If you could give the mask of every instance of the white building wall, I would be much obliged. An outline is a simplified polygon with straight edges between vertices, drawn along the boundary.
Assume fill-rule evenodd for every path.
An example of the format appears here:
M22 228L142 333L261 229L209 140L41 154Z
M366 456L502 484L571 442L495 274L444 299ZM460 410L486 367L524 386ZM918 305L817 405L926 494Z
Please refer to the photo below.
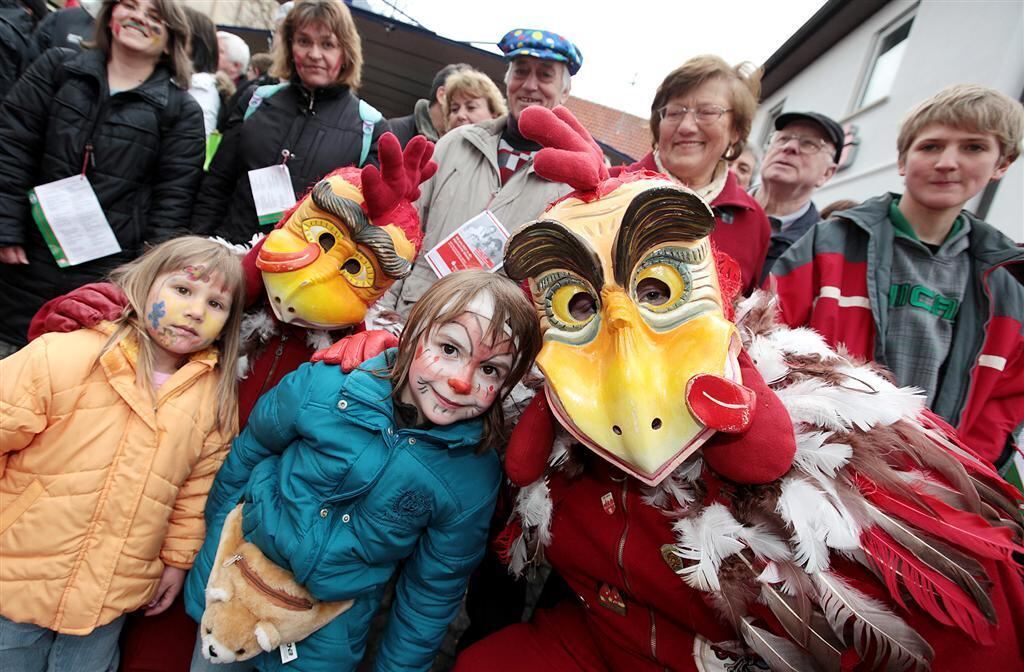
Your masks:
M1018 100L1024 87L1024 4L1017 0L923 0L919 3L900 0L888 4L762 103L751 136L756 142L765 136L768 113L783 101L783 111L813 110L827 114L843 124L850 122L858 127L859 144L854 162L818 191L814 199L819 208L844 197L861 200L889 191L902 192L903 184L896 167L896 139L901 118L912 106L952 83L976 83L997 89ZM877 35L910 10L915 17L893 87L887 97L861 110L853 109L871 60ZM986 219L1017 242L1024 242L1024 158L1016 162L1001 182ZM975 199L966 207L974 209L980 199Z

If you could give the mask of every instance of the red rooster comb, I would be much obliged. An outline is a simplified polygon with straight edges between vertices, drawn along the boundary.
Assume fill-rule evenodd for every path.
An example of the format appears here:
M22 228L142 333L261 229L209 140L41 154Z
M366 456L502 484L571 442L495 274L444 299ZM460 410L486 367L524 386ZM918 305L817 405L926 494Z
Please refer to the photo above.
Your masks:
M567 108L559 106L552 110L535 105L523 111L519 120L519 128L524 137L536 141L545 147L534 158L535 172L549 181L566 183L579 192L594 192L610 176L604 161L604 154L594 139Z
M394 133L387 132L378 140L379 169L371 164L362 168L362 188L365 209L372 222L377 225L392 223L399 227L418 251L422 240L422 232L417 217L401 211L409 209L415 214L412 204L420 195L420 184L429 179L438 169L437 163L432 160L434 144L422 136L415 136L403 150Z

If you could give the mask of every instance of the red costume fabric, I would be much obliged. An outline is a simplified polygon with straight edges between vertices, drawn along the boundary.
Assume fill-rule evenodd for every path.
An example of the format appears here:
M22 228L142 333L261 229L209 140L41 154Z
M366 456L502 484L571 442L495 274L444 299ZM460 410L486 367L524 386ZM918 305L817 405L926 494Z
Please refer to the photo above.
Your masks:
M458 660L455 672L616 671L643 672L703 672L694 659L694 636L699 635L713 644L735 640L737 636L710 605L707 594L691 589L664 561L660 548L676 541L670 516L644 502L638 482L595 458L580 477L572 480L559 473L549 481L554 512L551 527L552 543L545 550L548 559L577 595L576 601L565 601L549 611L539 611L531 623L511 626L467 649ZM980 647L958 629L941 625L918 610L898 610L899 615L928 640L936 652L932 672L962 672L968 670L1024 671L1024 597L1019 576L1008 565L984 564L995 583L991 592L999 622L1008 625L999 629L995 646ZM864 569L845 562L840 572L861 590L889 603L883 588ZM622 615L602 605L597 592L606 584L622 594L626 612ZM763 608L756 614L770 623L777 634L783 632ZM751 667L717 668L763 670L750 662Z

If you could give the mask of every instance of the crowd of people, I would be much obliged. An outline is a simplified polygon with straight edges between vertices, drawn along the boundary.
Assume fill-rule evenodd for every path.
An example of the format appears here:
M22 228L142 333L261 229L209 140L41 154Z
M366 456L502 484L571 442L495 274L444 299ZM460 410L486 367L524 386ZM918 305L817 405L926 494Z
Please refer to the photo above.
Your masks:
M446 65L408 116L386 119L358 95L363 69L362 40L342 0L295 0L280 15L270 54L250 54L247 44L180 0L86 0L51 14L42 0L0 0L0 311L0 651L0 665L12 670L146 670L129 653L177 641L196 643L157 656L167 670L357 669L387 582L398 571L389 629L375 653L377 669L428 669L469 585L467 645L519 619L523 597L488 546L502 483L503 401L529 371L542 343L535 307L503 273L459 272L441 279L423 255L485 211L513 234L573 189L533 170L541 144L519 128L525 110L565 105L584 56L564 33L514 28L497 43L508 64L503 87L465 63ZM701 198L715 216L710 238L722 277L743 295L772 291L786 325L816 329L830 345L886 368L898 385L915 387L972 451L997 468L1011 464L1024 414L1024 254L1019 245L963 208L1019 157L1024 135L1024 105L999 92L967 83L949 86L907 112L895 150L905 192L818 207L813 196L837 171L847 139L838 122L814 110L780 114L763 149L749 139L760 95L760 69L702 54L671 70L651 97L652 150L633 164L610 169L612 179L653 173ZM271 369L254 414L240 413L235 361L244 354L243 312L256 298L238 249L249 249L311 198L322 212L341 213L312 188L345 166L364 169L357 189L381 191L382 181L414 200L417 233L389 238L391 252L412 249L401 277L355 251L339 267L359 293L405 326L400 342L352 374L324 365ZM225 515L241 500L246 537L324 601L371 595L322 630L295 662L274 650L241 662L214 648L183 614L199 620L209 597L204 591ZM72 266L62 262L33 195L38 187L76 176L84 177L119 250ZM39 321L61 297L93 282L115 305L76 310L77 332L39 336L57 321ZM302 517L325 517L344 492L378 525L347 526L330 537ZM186 625L184 640L124 626L139 611L152 618L176 608ZM419 462L406 452L382 462L366 455L392 450L392 435L446 450ZM572 317L581 321L601 311L600 298L580 292L566 299ZM292 268L304 252L274 250L253 262L260 268ZM342 235L320 223L309 247L327 254ZM431 513L403 485L413 481L447 508ZM323 553L356 559L343 568L317 561ZM697 669L682 660L659 662L673 669ZM379 215L367 196L362 208L372 220ZM285 193L272 203L263 190Z

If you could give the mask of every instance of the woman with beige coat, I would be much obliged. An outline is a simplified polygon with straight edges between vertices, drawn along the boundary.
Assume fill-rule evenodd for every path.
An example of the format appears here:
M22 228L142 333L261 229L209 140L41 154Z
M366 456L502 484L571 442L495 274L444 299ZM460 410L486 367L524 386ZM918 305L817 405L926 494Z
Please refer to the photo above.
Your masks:
M234 363L237 357L239 323L244 301L244 277L237 257L223 246L197 237L170 240L119 270L114 277L131 304L122 320L71 333L46 334L0 363L0 667L21 672L116 669L118 635L126 613L146 606L149 615L164 611L178 593L205 535L203 508L214 477L228 451L237 426Z

